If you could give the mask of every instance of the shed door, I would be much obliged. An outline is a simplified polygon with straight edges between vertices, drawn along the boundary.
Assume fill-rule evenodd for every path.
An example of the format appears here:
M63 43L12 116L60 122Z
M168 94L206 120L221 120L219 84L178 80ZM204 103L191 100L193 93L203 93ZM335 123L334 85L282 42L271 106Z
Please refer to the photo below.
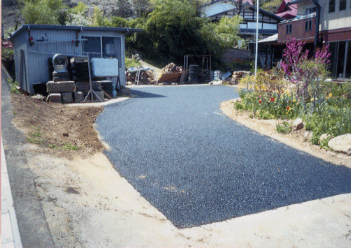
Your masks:
M28 91L30 90L28 88L27 90L26 79L26 70L25 55L24 50L20 50L20 67L19 84L20 88L25 90Z

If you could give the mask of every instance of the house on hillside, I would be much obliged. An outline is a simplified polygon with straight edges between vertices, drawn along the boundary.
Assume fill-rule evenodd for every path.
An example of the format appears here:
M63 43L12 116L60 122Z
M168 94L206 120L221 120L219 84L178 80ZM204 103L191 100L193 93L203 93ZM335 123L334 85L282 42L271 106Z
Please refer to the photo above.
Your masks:
M251 55L246 57L248 58L254 56L255 45L255 41L257 21L257 11L256 6L253 5L252 0L243 0L240 10L237 5L229 1L221 0L214 0L200 7L201 16L210 18L214 22L219 21L223 16L232 17L236 15L240 15L243 19L243 21L240 25L239 36L246 40L249 40L249 50L251 51ZM259 11L259 39L265 38L278 33L278 23L283 20L283 18L260 8ZM260 60L263 64L265 54L261 50L259 54ZM232 52L232 55L225 54L225 57L235 55L232 50L226 53Z
M308 42L305 47L313 52L317 47L322 47L329 43L329 50L331 53L330 62L331 60L330 69L334 78L351 78L351 1L343 0L295 0L289 3L298 5L296 18L281 22L278 27L278 44L283 44L287 42L288 38L294 38Z
M294 0L283 0L281 4L276 13L276 15L281 17L287 20L295 18L297 14L297 9L298 5L295 3L290 3Z
M256 34L256 27L257 23L256 16L256 6L252 5L252 0L244 0L240 12L237 8L237 6L229 1L221 0L214 0L200 7L200 9L202 16L211 18L213 22L214 21L219 21L223 16L232 17L238 14L243 18L243 22L240 25L240 29L239 34L240 36L253 42ZM259 36L263 38L270 36L278 32L278 24L283 18L264 10L260 8L259 11Z
M10 38L13 43L16 77L21 89L31 94L35 94L34 85L47 83L50 78L49 60L56 54L61 54L69 57L90 55L90 58L117 58L119 67L115 69L119 72L121 85L125 86L125 34L129 32L138 32L143 31L140 29L95 27L67 26L45 25L27 25L22 26L12 34Z

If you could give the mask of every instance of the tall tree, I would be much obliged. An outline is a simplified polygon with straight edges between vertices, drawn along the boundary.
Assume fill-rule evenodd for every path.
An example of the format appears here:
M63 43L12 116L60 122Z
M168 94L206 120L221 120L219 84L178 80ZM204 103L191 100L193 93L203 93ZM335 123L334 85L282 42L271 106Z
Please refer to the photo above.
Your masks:
M113 12L114 15L125 18L129 17L133 15L132 6L132 4L127 0L117 0L117 5L118 9L114 11Z
M139 17L144 17L149 13L152 11L152 6L150 2L150 0L130 0L131 3L134 11L133 11L136 16Z

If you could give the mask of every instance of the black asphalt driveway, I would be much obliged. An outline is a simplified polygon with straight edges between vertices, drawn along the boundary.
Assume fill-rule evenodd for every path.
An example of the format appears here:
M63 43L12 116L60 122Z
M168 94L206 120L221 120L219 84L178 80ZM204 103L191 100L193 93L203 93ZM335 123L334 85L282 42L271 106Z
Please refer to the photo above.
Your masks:
M154 206L178 227L183 228L201 225L289 205L345 193L351 193L351 169L334 165L292 148L240 125L223 114L220 109L220 102L238 97L235 88L224 86L180 86L176 87L146 87L135 88L132 93L140 96L114 105L107 106L97 120L98 130L103 138L113 148L107 154L117 171L123 176Z

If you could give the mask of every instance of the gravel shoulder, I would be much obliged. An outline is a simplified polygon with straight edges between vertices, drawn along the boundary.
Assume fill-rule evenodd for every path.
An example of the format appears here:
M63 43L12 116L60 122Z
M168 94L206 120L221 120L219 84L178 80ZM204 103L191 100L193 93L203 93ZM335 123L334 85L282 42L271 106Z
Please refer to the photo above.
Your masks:
M292 132L288 134L281 134L276 131L276 125L280 120L260 120L249 117L249 113L245 112L241 112L234 109L234 100L229 100L221 103L221 109L223 113L235 121L242 124L251 129L255 130L263 135L268 136L277 140L296 149L300 150L322 159L328 162L338 165L342 165L351 168L351 160L350 156L343 154L325 150L316 145L314 145L309 142L305 142L303 139L304 132L306 131L304 128L298 131Z

